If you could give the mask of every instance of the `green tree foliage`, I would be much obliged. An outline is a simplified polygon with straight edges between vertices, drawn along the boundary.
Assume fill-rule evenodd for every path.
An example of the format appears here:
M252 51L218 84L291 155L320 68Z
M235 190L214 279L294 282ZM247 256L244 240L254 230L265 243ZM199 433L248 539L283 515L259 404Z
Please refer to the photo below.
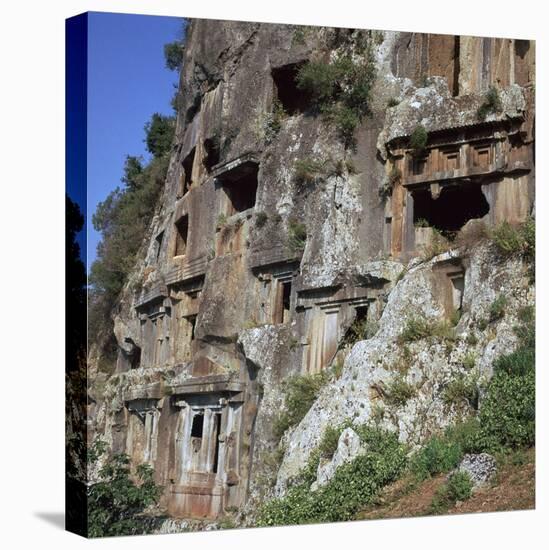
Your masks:
M145 130L146 136L145 141L148 151L156 158L162 157L170 151L173 140L175 128L175 117L162 115L158 113L154 113L150 121L145 126Z
M140 515L148 507L157 503L162 491L162 487L156 485L153 478L153 470L150 465L142 464L136 468L135 474L131 473L129 456L123 454L118 454L109 459L99 471L99 481L90 485L88 489L88 515L89 537L100 537L145 534L147 530L147 524ZM104 446L91 448L90 463L93 464L105 451Z
M181 41L175 41L164 45L164 54L166 66L169 70L175 71L180 69L183 61L184 46Z

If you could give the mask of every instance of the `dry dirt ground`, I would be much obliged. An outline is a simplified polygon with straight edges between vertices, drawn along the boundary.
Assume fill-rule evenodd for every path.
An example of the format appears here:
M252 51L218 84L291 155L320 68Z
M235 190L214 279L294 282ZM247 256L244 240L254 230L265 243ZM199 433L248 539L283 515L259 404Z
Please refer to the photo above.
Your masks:
M526 451L518 451L507 456L498 457L498 474L490 485L477 491L466 501L457 503L444 513L457 514L531 509L535 508L535 449L530 449ZM423 516L432 514L431 503L437 490L445 481L445 475L440 475L419 483L415 482L410 478L404 478L388 486L379 497L376 504L358 513L356 519L374 519Z

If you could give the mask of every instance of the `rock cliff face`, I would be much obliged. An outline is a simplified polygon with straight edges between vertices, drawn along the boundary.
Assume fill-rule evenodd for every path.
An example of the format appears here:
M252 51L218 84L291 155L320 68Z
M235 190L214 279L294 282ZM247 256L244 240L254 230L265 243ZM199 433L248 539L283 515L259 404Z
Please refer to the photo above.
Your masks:
M165 487L162 504L174 518L217 518L229 511L248 509L272 494L281 494L304 465L328 426L376 421L414 446L467 411L468 403L448 404L442 396L447 383L461 373L471 377L471 356L477 380L489 378L492 358L516 343L512 328L519 307L534 303L533 289L521 259L496 261L490 244L477 238L480 225L525 221L534 203L533 144L533 43L516 40L193 20L188 31L180 83L177 128L165 187L139 261L121 296L114 317L119 353L115 374L103 385L94 384L93 433L107 441L113 452L128 452L134 463L149 462L154 468L157 482ZM328 66L344 58L373 70L368 109L350 139L344 139L333 115L321 114L313 93L296 85L296 76L309 60ZM303 419L281 436L273 429L284 405L283 385L291 376L327 373L318 397ZM403 343L402 333L417 318L452 333ZM508 299L507 315L489 323L491 303L503 293ZM395 379L410 389L407 400L390 398ZM368 327L358 338L348 339L357 326ZM425 142L414 146L414 136L423 131Z

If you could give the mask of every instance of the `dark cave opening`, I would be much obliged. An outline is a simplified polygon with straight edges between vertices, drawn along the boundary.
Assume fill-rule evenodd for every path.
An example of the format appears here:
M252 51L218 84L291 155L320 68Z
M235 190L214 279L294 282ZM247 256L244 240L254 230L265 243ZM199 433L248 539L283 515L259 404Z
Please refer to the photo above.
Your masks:
M469 220L483 218L489 211L490 207L479 184L460 184L460 185L443 187L438 198L434 200L429 189L424 189L412 191L413 203L413 221L416 226L434 227L447 237L452 238Z
M310 108L311 102L311 98L310 94L298 88L296 83L296 79L302 63L294 63L272 69L272 76L275 86L277 96L286 113L292 115L304 112Z

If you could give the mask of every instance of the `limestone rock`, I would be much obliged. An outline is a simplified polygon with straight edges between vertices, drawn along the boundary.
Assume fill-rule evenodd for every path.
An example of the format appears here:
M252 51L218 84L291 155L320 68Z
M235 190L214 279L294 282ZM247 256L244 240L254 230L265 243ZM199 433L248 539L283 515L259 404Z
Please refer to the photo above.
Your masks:
M487 453L481 453L479 454L466 454L459 465L457 470L461 472L466 472L470 477L476 489L488 483L497 472L497 466L496 459L491 455Z
M357 433L351 428L346 428L341 434L339 438L337 448L332 458L328 461L320 462L317 472L317 480L311 485L311 490L314 491L328 483L333 477L337 469L342 465L351 461L361 453L361 441Z

